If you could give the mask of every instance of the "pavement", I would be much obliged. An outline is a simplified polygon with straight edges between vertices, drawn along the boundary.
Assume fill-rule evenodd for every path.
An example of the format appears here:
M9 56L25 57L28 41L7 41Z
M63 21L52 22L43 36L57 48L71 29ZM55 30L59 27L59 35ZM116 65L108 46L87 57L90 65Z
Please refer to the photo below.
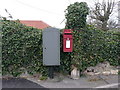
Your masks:
M99 76L94 76L84 77L80 77L80 79L76 80L71 79L68 77L63 77L61 80L56 78L56 76L54 79L50 79L43 81L32 78L28 78L28 80L32 81L46 88L118 88L118 84L119 86L120 84L118 81L118 75L112 75L104 76L106 75L101 75Z
M2 89L2 80L0 77L0 90ZM0 76L1 77L1 74Z
M118 75L112 75L104 76L106 75L103 75L99 76L95 77L97 76L81 77L79 78L81 79L75 80L74 80L68 77L56 77L53 79L48 79L43 81L42 79L42 81L37 79L38 78L34 78L30 77L26 79L24 78L16 78L2 79L2 88L97 88L95 89L100 88L118 88L118 85L120 85L118 78Z

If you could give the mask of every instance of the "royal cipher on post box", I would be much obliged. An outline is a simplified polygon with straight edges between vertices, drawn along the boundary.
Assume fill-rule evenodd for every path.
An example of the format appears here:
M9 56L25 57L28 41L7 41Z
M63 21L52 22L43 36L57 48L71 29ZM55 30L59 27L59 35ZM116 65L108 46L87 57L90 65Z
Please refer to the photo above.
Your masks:
M73 48L73 42L72 29L64 29L63 34L63 52L72 52Z

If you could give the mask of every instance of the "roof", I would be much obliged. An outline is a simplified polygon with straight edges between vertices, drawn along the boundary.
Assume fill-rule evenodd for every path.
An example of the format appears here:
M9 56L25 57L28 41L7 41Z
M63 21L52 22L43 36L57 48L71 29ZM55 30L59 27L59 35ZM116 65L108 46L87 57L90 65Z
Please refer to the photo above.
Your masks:
M20 20L20 23L25 24L23 25L29 26L40 29L44 29L51 26L49 26L49 25L42 21L30 20Z

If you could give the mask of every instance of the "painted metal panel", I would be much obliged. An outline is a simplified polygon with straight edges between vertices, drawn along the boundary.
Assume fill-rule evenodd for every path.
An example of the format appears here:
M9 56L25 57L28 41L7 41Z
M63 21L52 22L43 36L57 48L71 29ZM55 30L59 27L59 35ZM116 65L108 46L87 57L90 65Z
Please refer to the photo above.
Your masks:
M60 33L59 29L53 28L48 28L44 30L43 31L43 65L48 66L56 65L60 65Z

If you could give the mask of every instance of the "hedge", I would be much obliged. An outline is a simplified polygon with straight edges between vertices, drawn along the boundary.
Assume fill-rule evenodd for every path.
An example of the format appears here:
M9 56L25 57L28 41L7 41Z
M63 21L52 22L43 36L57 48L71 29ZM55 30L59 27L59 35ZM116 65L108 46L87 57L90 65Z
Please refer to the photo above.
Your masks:
M44 73L44 72L46 69L42 64L42 32L41 30L34 28L25 26L19 23L19 20L18 22L5 20L6 21L2 21L3 25L2 26L2 68L3 74L12 74L13 76L17 76L21 74L23 72L23 68L26 68L27 71L32 74L36 72Z
M73 30L73 38L74 36L73 45L73 52L71 53L65 53L61 52L61 66L63 71L69 73L71 70L71 65L75 65L82 73L87 67L92 66L94 66L100 62L109 61L111 65L117 66L120 65L120 63L118 62L120 58L119 53L120 50L119 43L120 32L117 32L117 34L115 34L112 32L105 32L101 30L99 30L93 26L89 25L87 25L87 27L83 29L77 30ZM68 57L70 56L71 58Z
M22 68L24 68L31 74L33 74L37 72L45 76L47 76L47 67L43 66L42 63L42 53L43 55L42 46L42 30L41 30L34 28L25 26L17 22L13 21L3 20L2 23L3 23L2 28L2 69L3 75L8 74L10 74L16 77L17 76L24 72ZM120 48L119 45L119 40L120 34L119 32L116 34L112 32L105 32L97 29L90 25L87 25L86 28L78 30L74 30L73 33L74 40L73 48L73 52L71 53L67 53L63 52L62 45L63 45L62 42L63 38L62 33L60 38L61 44L61 64L59 67L55 67L55 71L56 71L68 74L71 70L71 65L76 65L81 72L85 70L86 68L90 66L94 66L98 63L100 62L109 61L111 65L116 65L114 66L120 65L120 63L118 63L119 58L120 60L119 53ZM61 32L63 31L62 29Z

